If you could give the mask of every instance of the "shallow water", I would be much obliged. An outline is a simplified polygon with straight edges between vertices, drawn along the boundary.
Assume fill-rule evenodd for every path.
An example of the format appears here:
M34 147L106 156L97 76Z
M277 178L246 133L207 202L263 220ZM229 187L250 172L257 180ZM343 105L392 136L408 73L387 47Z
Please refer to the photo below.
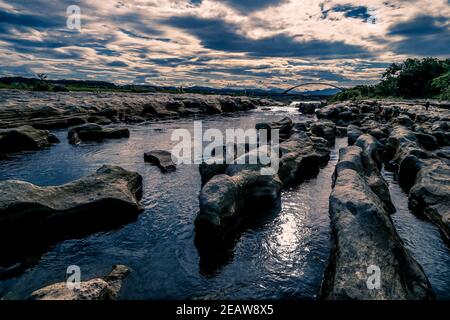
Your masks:
M263 218L238 236L230 249L229 256L214 273L205 275L199 268L200 257L194 244L194 221L198 208L198 196L201 185L198 167L194 165L180 165L175 173L162 174L158 168L144 163L143 153L153 149L168 149L176 143L170 140L172 130L179 128L193 129L193 119L129 126L132 136L127 140L120 140L74 146L68 144L65 130L55 132L62 142L44 151L16 154L1 162L0 179L22 179L42 186L62 184L82 177L93 172L104 164L114 164L140 173L144 179L144 189L143 202L146 209L135 222L113 231L94 234L85 238L64 241L47 250L37 263L15 278L0 281L0 296L6 299L25 298L33 291L48 284L65 280L67 266L80 265L83 280L106 274L113 264L126 264L134 270L125 281L120 295L121 299L158 299L215 298L219 299L270 298L314 298L318 291L329 250L328 196L331 189L331 175L337 159L337 146L329 165L317 177L295 189L283 192L281 210ZM203 128L253 128L257 122L278 120L287 115L297 120L302 118L294 108L275 108L271 110L259 110L228 116L214 116L203 119Z
M392 219L399 235L402 239L406 248L410 251L417 262L423 267L424 271L427 276L438 299L450 299L450 249L443 239L438 228L426 220L411 213L408 207L408 195L403 191L394 177L393 173L383 170L382 174L389 185L392 200L397 210Z
M80 265L83 280L107 274L113 264L129 265L133 271L124 282L120 295L120 299L313 299L317 296L330 248L328 200L331 189L331 176L338 159L338 149L346 145L346 139L337 139L330 161L317 177L283 193L281 207L278 211L265 214L238 235L227 251L221 264L211 272L207 272L201 267L199 254L194 244L194 220L198 210L198 196L201 186L200 175L196 165L179 165L176 172L164 175L156 167L143 163L143 153L155 149L170 149L175 143L170 140L173 129L184 128L193 131L193 119L187 119L129 126L132 135L127 139L72 146L67 143L65 130L55 132L62 142L47 150L16 154L0 162L0 179L21 179L40 185L57 185L69 182L94 172L104 164L118 165L140 173L144 180L143 203L146 209L135 222L112 231L97 233L84 238L64 241L47 250L35 263L18 276L0 281L0 297L7 299L26 298L33 291L46 285L65 280L67 266ZM398 212L393 218L400 234L415 257L423 266L440 298L449 298L450 287L449 282L450 255L436 228L409 213L404 195L392 179L387 176ZM253 128L257 122L278 120L287 115L296 120L304 119L295 108L286 107L263 111L259 110L227 116L220 115L203 118L203 129Z

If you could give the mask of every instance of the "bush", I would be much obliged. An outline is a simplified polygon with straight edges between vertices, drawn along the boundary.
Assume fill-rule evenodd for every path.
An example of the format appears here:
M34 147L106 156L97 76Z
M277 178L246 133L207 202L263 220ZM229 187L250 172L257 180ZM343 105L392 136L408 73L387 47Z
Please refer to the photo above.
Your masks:
M421 60L417 59L408 59L401 63L394 63L390 65L382 75L381 82L373 86L357 86L343 91L332 97L331 101L339 101L353 99L384 97L419 98L439 97L443 99L449 99L450 73L450 59L442 60L434 58L425 58Z

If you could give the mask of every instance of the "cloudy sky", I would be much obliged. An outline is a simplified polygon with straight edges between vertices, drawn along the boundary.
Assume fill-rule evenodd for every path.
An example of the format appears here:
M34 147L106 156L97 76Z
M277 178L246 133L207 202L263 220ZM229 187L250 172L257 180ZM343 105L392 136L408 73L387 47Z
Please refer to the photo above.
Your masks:
M385 67L392 62L400 61L408 57L450 57L450 0L373 0L357 1L323 0L101 0L0 0L0 76L19 75L28 77L43 71L55 79L63 78L92 79L126 83L187 86L285 88L292 84L319 80L345 86L377 81ZM81 10L81 30L69 29L67 9L69 5L78 5Z

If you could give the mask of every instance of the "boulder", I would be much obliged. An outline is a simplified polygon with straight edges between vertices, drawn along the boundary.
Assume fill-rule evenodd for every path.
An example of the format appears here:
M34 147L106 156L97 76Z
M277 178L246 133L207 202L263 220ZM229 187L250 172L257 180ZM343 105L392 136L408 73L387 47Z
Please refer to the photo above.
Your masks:
M208 241L222 240L228 237L240 224L248 213L254 210L258 210L276 207L280 200L282 182L275 176L265 175L261 175L258 171L244 170L233 176L222 174L214 176L203 188L200 195L200 211L195 220L196 233L199 238Z
M57 138L46 130L39 130L34 128L30 126L22 126L17 128L7 129L0 129L0 154L10 153L11 152L26 151L37 150L49 147L53 144L59 142Z
M363 134L362 130L357 126L353 125L349 125L347 128L347 131L348 145L354 145L354 144L359 137L360 136Z
M284 187L288 187L296 185L305 180L314 177L319 173L320 169L321 159L323 165L328 155L327 154L326 148L323 144L324 140L316 140L315 144L305 133L301 132L294 135L288 140L281 143L279 147L280 153L280 159L278 175L283 183ZM320 158L318 153L318 152L320 152Z
M24 181L12 180L0 181L0 237L33 245L37 242L63 238L76 234L83 233L87 230L94 231L119 225L133 219L143 210L143 206L139 203L142 191L142 177L137 173L128 171L120 167L110 166L103 166L93 174L76 181L59 186L40 187Z
M144 154L144 158L145 162L148 162L157 166L161 169L161 171L166 173L176 171L176 165L173 161L173 157L171 153L169 151L161 150L154 150Z
M123 265L114 265L112 271L107 275L101 278L96 278L86 281L82 281L79 288L71 288L64 282L53 284L33 292L30 297L31 300L110 300L115 300L117 297L121 289L123 280L127 277L130 272L129 268Z
M268 138L270 138L270 131L273 130L279 130L279 135L280 139L284 140L289 138L292 133L292 129L294 125L294 124L291 118L287 117L286 117L282 119L281 120L269 123L260 123L256 124L256 129L259 130L264 130L264 129L268 131Z
M108 139L114 139L129 138L130 134L129 130L125 128L119 129L106 129L97 124L92 123L88 123L69 128L68 133L68 139L71 144L78 144L82 142L97 141L102 141Z
M424 214L443 231L446 236L450 239L450 165L447 164L439 160L427 160L418 173L414 185L411 189L409 198L410 206L416 213Z
M321 288L321 295L323 299L342 300L415 300L430 299L434 297L430 284L420 265L415 261L404 247L391 220L384 204L368 183L365 174L362 155L365 151L356 146L341 149L339 162L334 177L333 191L330 197L330 211L332 235L332 246L331 255ZM369 289L369 277L374 273L370 268L379 268L381 272L381 287Z
M430 157L430 154L421 147L414 132L402 126L396 126L393 130L386 143L386 148L383 156L386 162L386 169L393 171L398 172L399 178L399 182L407 191L413 185L418 171L417 163L416 159L425 159ZM406 158L406 162L402 164L402 163Z
M325 138L328 141L330 145L333 145L335 140L336 134L336 126L333 122L327 121L319 121L311 124L311 130L312 134L316 136Z
M435 150L439 148L439 145L437 140L433 135L417 132L415 134L418 140L418 141L423 148L428 151L432 151Z

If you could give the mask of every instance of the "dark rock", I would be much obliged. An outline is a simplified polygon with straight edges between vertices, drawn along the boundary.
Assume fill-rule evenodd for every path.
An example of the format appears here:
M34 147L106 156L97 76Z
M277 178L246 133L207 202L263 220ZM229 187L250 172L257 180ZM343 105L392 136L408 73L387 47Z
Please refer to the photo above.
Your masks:
M311 102L302 102L298 103L298 107L300 112L304 114L315 114L316 109L320 108L322 105L322 103L321 102L317 102L313 101Z
M421 146L426 150L431 151L435 150L439 148L439 145L436 138L433 136L428 134L416 132L415 134Z
M354 145L354 144L356 141L363 133L360 128L354 125L349 125L347 128L348 145Z
M327 121L319 121L311 124L311 130L312 134L316 136L325 138L328 141L330 145L333 145L335 140L336 134L336 126L333 122Z
M409 200L411 208L417 213L424 214L443 231L446 236L450 239L450 166L442 161L436 160L426 160L419 172L415 181L415 185L411 188Z
M69 128L68 133L68 139L71 144L78 144L82 142L93 141L102 141L108 139L115 139L128 138L130 134L129 130L125 128L121 129L106 129L97 124L89 123Z
M49 147L53 144L59 142L57 138L46 130L39 130L34 128L30 126L21 126L21 127L9 129L0 129L0 153L8 153L13 152L33 150L37 150Z
M277 206L279 202L282 183L277 177L266 175L262 175L257 171L252 171L244 170L233 176L223 174L214 176L203 188L200 195L200 212L197 216L195 221L196 233L206 241L220 240L228 236L232 231L236 229L244 218L243 213L248 213L251 209L255 210Z
M281 120L269 123L260 123L256 124L256 129L259 130L268 130L268 138L270 138L270 130L279 130L279 135L281 140L288 139L292 133L292 129L294 125L292 119L288 118L290 117L286 117L282 119Z
M337 126L336 129L336 133L338 137L343 137L347 136L348 132L348 131L347 127L343 126Z
M129 268L123 265L114 265L111 273L101 278L97 278L86 281L80 282L80 288L69 288L66 282L56 283L33 292L30 298L32 300L115 300L119 293L122 285L122 281L127 277L130 272Z
M159 167L160 168L162 172L172 172L176 170L176 165L173 161L173 157L171 153L167 151L163 150L154 150L144 154L144 160Z

